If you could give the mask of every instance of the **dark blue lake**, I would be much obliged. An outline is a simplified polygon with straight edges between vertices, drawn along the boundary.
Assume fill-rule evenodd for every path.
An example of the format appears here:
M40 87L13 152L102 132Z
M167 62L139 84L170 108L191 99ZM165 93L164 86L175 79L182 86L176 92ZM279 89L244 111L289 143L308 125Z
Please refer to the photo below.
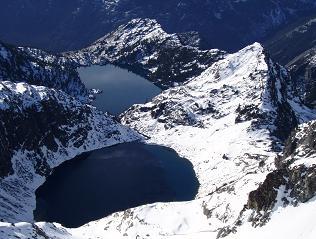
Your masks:
M98 66L82 67L78 69L80 77L88 89L99 89L104 92L96 96L96 100L94 101L94 105L101 110L109 112L115 115L117 115L128 109L131 105L135 104L144 103L150 100L161 92L160 88L159 88L152 83L141 77L127 70L111 65L104 66Z
M93 220L102 218L112 213L141 205L157 202L184 201L193 199L197 193L199 184L196 178L195 173L190 162L187 160L178 156L176 152L165 147L148 145L137 143L127 143L94 151L88 155L84 156L80 156L64 163L55 169L52 175L48 177L47 181L36 191L37 201L37 207L34 213L35 220L40 221L57 222L68 227L77 227Z
M36 192L37 204L34 213L35 221L57 222L67 227L77 227L94 220L102 218L115 212L142 205L157 202L185 201L195 199L199 186L192 164L186 159L179 157L176 152L166 147L149 145L136 143L126 143L93 151L79 156L56 167L46 181ZM80 75L85 77L84 81L88 88L97 88L103 90L103 94L99 95L94 103L98 109L116 114L120 113L135 103L142 103L161 92L152 83L125 70L112 66L93 66L88 68L84 68Z

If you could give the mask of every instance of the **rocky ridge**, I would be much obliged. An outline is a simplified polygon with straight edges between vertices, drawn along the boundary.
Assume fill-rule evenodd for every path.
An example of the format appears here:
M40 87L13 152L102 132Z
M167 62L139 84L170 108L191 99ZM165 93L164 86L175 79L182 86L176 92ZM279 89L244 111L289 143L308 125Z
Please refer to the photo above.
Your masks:
M212 64L222 58L227 53L219 50L200 50L195 46L199 39L194 33L180 34L169 34L164 31L161 26L156 20L148 19L134 19L98 40L90 46L77 52L70 52L63 54L69 59L79 64L84 66L93 64L104 65L109 63L121 66L130 70L146 78L162 88L168 88L178 83L182 83L191 78L200 74Z

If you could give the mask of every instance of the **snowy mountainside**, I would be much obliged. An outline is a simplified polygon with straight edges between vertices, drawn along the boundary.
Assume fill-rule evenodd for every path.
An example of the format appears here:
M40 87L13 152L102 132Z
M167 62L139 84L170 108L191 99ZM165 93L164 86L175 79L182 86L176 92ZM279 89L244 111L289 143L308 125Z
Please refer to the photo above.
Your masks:
M237 234L232 238L242 238L246 237L265 238L272 236L282 238L314 238L316 234L315 226L312 222L315 215L316 181L316 160L315 162L316 152L315 144L316 136L316 121L314 120L300 125L291 135L287 141L283 153L276 158L275 162L276 170L268 174L264 182L255 190L250 193L247 204L241 214L237 226ZM288 219L297 219L294 224ZM239 230L238 227L241 223L245 224ZM252 226L264 226L257 229ZM276 230L280 228L286 228L286 230Z
M274 163L283 147L285 139L298 124L315 116L314 112L299 103L297 97L293 97L291 88L288 84L290 76L284 68L274 63L260 44L256 43L234 54L227 55L204 71L201 75L190 80L182 85L164 91L147 104L134 106L121 115L121 122L148 136L147 142L164 145L172 148L192 162L201 186L197 198L190 202L158 203L139 207L114 214L110 216L75 229L67 229L58 224L44 223L29 224L25 223L9 224L0 222L0 235L11 237L18 235L25 238L31 235L46 238L76 239L81 238L155 238L216 238L223 235L229 238L248 238L249 233L261 232L274 225L268 223L261 228L253 228L250 222L241 220L249 218L251 210L245 211L245 207L251 204L249 193L260 189L268 177L280 167ZM294 147L287 143L284 152L286 158L292 155ZM269 217L274 221L278 214L272 213ZM298 207L309 207L307 203ZM272 196L274 190L268 187ZM239 233L244 233L242 237L238 237ZM307 147L313 145L311 140ZM293 210L289 205L289 213ZM306 150L307 158L310 151Z
M99 111L93 107L80 102L61 91L51 89L41 86L33 86L26 83L15 83L3 80L0 84L0 166L0 220L8 222L33 221L33 211L35 207L35 190L45 181L45 177L49 175L52 169L66 160L74 158L76 155L99 148L116 144L140 139L139 135L116 121L111 116Z
M98 40L90 46L80 51L65 53L66 58L76 62L80 65L100 64L101 65L109 63L122 66L131 70L143 76L161 87L166 88L172 86L176 83L180 83L200 74L213 63L223 57L226 53L217 49L200 51L195 45L199 40L195 33L179 34L169 34L164 31L161 26L156 20L148 19L134 19Z
M150 142L161 143L171 146L190 159L197 158L195 164L201 185L200 195L204 196L213 191L215 187L226 183L219 176L214 183L210 183L209 173L215 173L214 169L218 163L231 167L233 173L242 169L246 172L245 168L251 168L270 157L266 153L251 155L249 143L254 147L265 148L267 152L271 152L281 150L281 140L285 140L297 123L296 115L287 101L286 81L288 77L285 70L272 62L266 55L260 44L254 44L215 63L198 77L181 86L167 90L145 105L135 105L122 115L122 122L142 133L151 137ZM242 158L244 162L240 162Z
M291 135L287 141L283 153L275 161L275 163L277 170L271 174L280 174L283 178L279 187L283 186L284 192L279 190L278 194L283 193L281 198L285 206L289 204L295 205L306 202L316 196L316 164L315 160L316 152L315 144L316 134L316 121L310 121L299 126ZM266 206L266 208L273 206L274 204ZM258 210L264 208L253 208Z
M258 187L265 177L274 167L274 159L282 148L283 142L299 122L296 116L298 109L294 109L290 91L287 84L289 76L285 69L273 63L260 44L254 44L215 63L198 77L181 86L167 90L145 105L135 105L122 115L122 122L142 133L151 137L149 142L162 144L172 148L192 162L201 186L198 197L203 199L203 203L200 202L209 226L206 230L218 232L218 236L224 236L227 232L225 227L236 220L248 199L248 193Z
M25 47L16 47L6 44L0 42L0 81L25 82L34 85L44 86L64 91L73 96L87 96L87 91L84 85L81 81L73 63L67 61L62 57L52 55L41 50Z

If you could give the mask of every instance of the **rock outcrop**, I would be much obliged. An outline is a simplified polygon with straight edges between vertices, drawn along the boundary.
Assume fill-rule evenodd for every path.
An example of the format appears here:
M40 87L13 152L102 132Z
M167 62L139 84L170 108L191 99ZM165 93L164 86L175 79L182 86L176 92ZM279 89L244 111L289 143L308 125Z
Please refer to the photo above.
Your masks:
M24 47L17 47L6 44L0 42L0 81L23 82L34 85L50 87L58 90L62 90L70 95L80 98L86 97L88 93L83 83L82 83L76 70L76 66L71 62L69 62L64 58L60 56L50 54L41 50Z
M280 207L292 206L296 207L303 203L305 203L316 196L316 149L315 145L316 139L316 121L310 121L299 126L291 135L287 141L283 151L275 160L276 170L268 174L266 178L260 186L249 194L248 201L241 213L240 217L237 221L236 226L240 225L245 221L249 221L254 227L266 225L275 211ZM239 229L235 227L234 229L229 231L235 231Z

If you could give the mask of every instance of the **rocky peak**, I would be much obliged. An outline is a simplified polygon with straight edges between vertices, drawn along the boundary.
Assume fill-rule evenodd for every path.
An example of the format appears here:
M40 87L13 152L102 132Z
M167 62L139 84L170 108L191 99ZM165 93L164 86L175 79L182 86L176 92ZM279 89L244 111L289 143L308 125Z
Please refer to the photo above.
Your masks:
M144 40L153 41L157 41L161 42L171 38L174 44L178 43L179 44L180 42L176 34L169 34L164 31L159 23L154 19L150 19L146 18L144 19L138 18L130 21L127 24L119 26L118 28L95 42L96 43L103 43L109 40L115 44L121 44L124 42L129 45L133 45L137 42ZM125 36L130 38L120 38L117 36ZM127 41L131 39L133 41Z
M232 224L239 218L240 212L243 208L243 203L236 203L242 201L246 202L250 191L255 190L269 173L275 169L274 159L282 149L286 139L298 123L296 113L300 108L297 102L293 108L294 101L287 83L290 77L286 69L273 62L264 48L257 42L233 54L228 54L210 66L199 76L193 78L179 86L164 91L150 102L142 105L135 105L121 116L121 122L149 137L148 142L162 144L173 148L192 162L200 183L198 198L203 199L201 207L207 218L209 229L218 232L221 237L232 231L225 227ZM272 183L262 187L267 188L277 183Z
M268 127L274 135L285 141L291 131L297 124L296 116L287 101L287 87L286 82L289 76L284 68L274 63L266 53L263 47L260 44L256 43L247 47L235 54L228 55L212 65L199 76L178 87L173 88L165 91L160 95L154 98L152 102L144 105L137 105L131 108L123 117L123 121L130 122L129 115L133 115L136 112L143 114L150 111L150 117L164 124L164 128L170 128L182 125L203 127L209 124L209 119L218 120L233 114L235 118L234 123L251 122L252 126L262 128Z
M193 77L197 76L213 63L224 56L225 52L218 50L200 50L195 46L198 41L196 34L191 33L175 34L169 34L164 31L161 26L156 20L148 19L132 19L129 23L122 25L116 30L108 34L94 43L90 46L77 52L69 52L64 55L81 65L98 64L102 65L110 63L124 67L141 75L153 82L160 87L167 88L176 84L184 82Z

